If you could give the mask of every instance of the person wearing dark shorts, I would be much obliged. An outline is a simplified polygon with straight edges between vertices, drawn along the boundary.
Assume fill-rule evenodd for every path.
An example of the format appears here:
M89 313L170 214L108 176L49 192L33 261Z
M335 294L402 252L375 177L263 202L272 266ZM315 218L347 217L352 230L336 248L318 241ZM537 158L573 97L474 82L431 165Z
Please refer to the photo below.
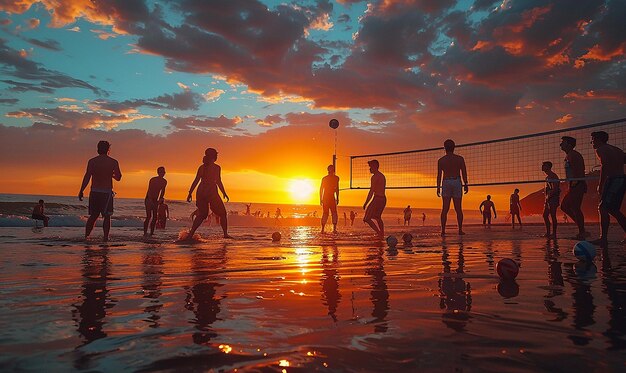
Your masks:
M599 208L601 231L601 237L591 242L602 247L608 247L608 233L610 222L610 214L614 217L626 234L626 217L621 211L621 207L626 191L626 177L624 173L624 164L626 164L626 156L622 149L607 143L609 137L607 133L603 131L598 131L591 134L592 145L601 164L598 192L600 196Z
M568 179L568 189L561 203L561 210L575 222L578 228L578 233L575 239L584 241L588 234L585 230L584 223L584 215L581 208L584 195L587 191L587 185L585 179L585 165L583 156L579 152L575 150L576 144L576 139L569 136L563 136L559 147L567 154L564 160L564 167L566 175L566 179Z
M34 208L32 213L31 218L37 220L42 220L44 225L44 227L48 227L49 217L44 214L44 200L40 199L37 204Z
M558 175L552 171L553 164L548 161L542 163L542 170L546 175L546 182L544 191L545 193L545 202L544 206L543 217L546 229L546 233L544 237L556 239L557 225L557 210L560 200L560 183ZM552 233L551 230L550 217L552 221Z
M98 156L89 160L78 196L79 200L83 201L83 193L91 179L91 191L89 195L89 217L87 220L85 230L85 239L88 238L99 216L103 215L103 230L104 234L103 241L108 242L111 223L111 216L113 213L113 179L120 181L122 176L118 161L109 156L110 148L110 144L106 141L100 141L97 146Z
M166 173L165 168L162 166L157 168L157 176L153 177L150 179L148 188L144 202L146 210L146 218L144 221L144 236L147 236L148 232L148 227L150 227L150 236L153 236L157 221L159 201L164 198L167 182L167 181L164 177Z
M371 186L367 197L362 209L366 209L364 216L363 221L371 227L380 238L384 238L384 224L382 218L382 214L386 204L385 187L386 189L386 178L379 170L379 163L376 159L368 161L370 173L372 173L371 182Z
M223 238L232 238L228 233L228 226L226 210L221 198L218 193L218 188L222 193L225 200L230 201L221 180L221 167L215 163L217 159L218 154L216 150L212 148L207 148L203 159L203 163L198 169L196 177L192 184L186 201L191 202L193 191L200 182L196 194L196 205L198 210L188 235L188 239L192 239L195 232L205 219L209 216L209 208L218 219L223 230Z

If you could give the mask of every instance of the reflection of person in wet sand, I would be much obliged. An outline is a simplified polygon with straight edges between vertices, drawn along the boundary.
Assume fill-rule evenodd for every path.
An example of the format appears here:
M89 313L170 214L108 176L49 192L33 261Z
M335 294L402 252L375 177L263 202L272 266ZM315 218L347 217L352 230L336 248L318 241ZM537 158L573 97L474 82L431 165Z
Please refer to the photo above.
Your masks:
M623 150L607 143L609 136L605 131L598 131L591 134L592 140L592 145L595 150L597 158L601 161L600 179L597 191L600 195L599 212L600 216L601 232L600 238L592 242L605 248L608 244L608 232L610 221L610 215L614 216L625 233L626 231L626 217L620 210L623 199L626 192L626 176L624 173L624 164L626 164L626 155Z
M157 170L158 175L150 179L146 196L144 201L146 212L146 218L144 222L144 236L147 236L148 226L150 224L150 235L153 236L157 220L158 211L159 205L158 201L163 199L168 181L164 178L165 172L165 168L161 166Z
M230 201L221 180L221 167L215 163L217 159L218 154L216 150L212 148L207 148L203 159L203 163L198 169L197 174L191 186L186 200L191 203L193 191L200 182L196 195L196 204L198 211L188 236L188 240L192 238L198 228L209 215L209 208L217 216L219 216L224 238L232 238L228 233L227 213L224 204L219 196L218 189L222 192L224 199Z
M372 173L370 189L362 209L366 209L363 221L371 227L381 239L384 235L384 224L382 218L382 214L386 204L386 197L385 193L386 183L386 178L379 170L379 163L376 159L368 161L370 173ZM372 221L376 220L378 226Z
M497 214L496 212L495 205L491 199L491 195L487 195L487 199L482 202L479 207L479 210L483 218L483 226L488 225L486 226L491 227L491 212L493 209L494 218L497 218Z
M353 227L354 221L355 219L357 214L353 211L351 209L350 214L351 227L352 225Z
M167 219L169 219L169 210L168 206L165 202L164 198L160 198L157 213L157 227L160 229L165 229Z
M408 205L404 210L404 220L403 225L410 226L410 222L412 214L412 210L410 205Z
M512 226L512 228L515 228L515 217L517 217L519 223L520 229L522 226L522 224L520 215L522 207L521 206L519 195L520 190L516 188L513 194L511 194L510 199L510 211Z
M332 216L333 229L333 233L337 233L337 223L338 221L337 206L339 202L339 177L335 175L335 168L332 164L327 167L328 174L322 180L320 187L320 205L322 206L323 212L321 220L321 232L324 233L329 213L329 209Z
M44 227L48 227L49 217L44 214L44 200L40 199L37 205L35 205L32 214L32 219L38 220L42 220L44 225Z
M464 235L462 228L463 219L462 204L462 195L468 193L468 180L464 157L454 154L455 142L449 139L444 142L444 147L446 155L438 160L437 183L437 195L443 198L443 203L441 217L441 235L445 236L446 223L451 200L453 201L455 210L457 216L458 230L459 235ZM463 186L461 182L461 176L463 180Z
M550 238L556 238L557 226L557 217L556 213L560 202L560 184L558 175L552 171L553 164L546 160L542 165L542 171L546 174L545 195L545 202L543 214L543 217L546 228L546 232L545 237ZM552 221L552 235L550 232L550 217Z
M79 200L83 201L83 192L91 179L91 190L89 196L89 217L86 223L85 234L85 238L88 238L99 216L103 215L103 228L104 236L103 241L108 241L111 223L111 216L113 213L113 184L112 179L120 181L122 176L118 161L109 157L110 145L107 141L100 141L97 146L98 156L89 160L78 196Z

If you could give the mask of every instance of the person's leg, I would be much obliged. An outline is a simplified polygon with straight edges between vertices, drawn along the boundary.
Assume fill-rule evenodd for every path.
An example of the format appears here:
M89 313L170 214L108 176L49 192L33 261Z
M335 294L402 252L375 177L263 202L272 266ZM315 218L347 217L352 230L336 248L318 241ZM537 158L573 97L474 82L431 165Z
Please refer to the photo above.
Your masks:
M197 205L198 207L197 213L192 224L192 226L189 232L188 239L192 239L196 231L202 223L208 216L208 204L203 203Z
M368 217L365 217L363 221L369 225L374 231L376 234L380 236L380 232L379 228L375 225L372 219Z
M491 228L491 215L488 215L487 218L487 223L489 228Z
M442 204L443 202L441 215L440 220L441 218L441 235L445 235L446 226L447 222L447 215L449 211L450 207L451 197L442 197Z
M223 237L226 238L234 238L228 234L228 221L226 212L224 212L223 215L220 216L220 224L222 228L223 232Z
M487 218L487 215L483 213L483 215L482 213L483 217L482 221L483 227L485 227Z
M382 238L383 236L384 238L384 225L383 221L381 217L376 217L375 220L377 221L378 225L379 236Z
M620 210L616 210L612 209L614 210L609 211L609 214L616 218L616 219L618 223L626 234L626 217Z
M152 209L152 218L150 226L150 235L153 235L154 233L155 228L157 220L157 213L158 213L157 209L158 209L157 205L154 205Z
M552 221L552 238L556 239L557 237L557 219L558 221L557 214L557 206L555 206L550 209L550 213Z
M85 230L85 238L88 238L92 231L94 227L99 214L92 214L94 215L90 215L86 223Z
M111 215L109 214L105 214L103 218L103 230L104 236L103 240L104 242L108 242L109 238L109 234L111 225Z
M49 218L48 216L44 216L44 222L43 220L44 226L44 227L48 227Z
M322 207L323 211L321 219L321 233L325 233L325 227L327 223L329 211L329 206L328 206L325 204L324 203Z
M462 229L463 221L464 217L462 209L462 197L458 197L460 198L453 198L453 201L456 214L457 218L458 230L459 234L461 235L465 234Z
M546 232L545 237L549 237L550 235L550 220L549 222L550 211L548 206L547 203L544 207L543 216Z
M336 204L333 203L330 207L331 214L332 218L333 228L333 233L336 233L337 231L338 215L337 208Z
M144 221L144 236L147 235L149 223L151 218L152 210L148 200L146 198L145 203L146 217Z

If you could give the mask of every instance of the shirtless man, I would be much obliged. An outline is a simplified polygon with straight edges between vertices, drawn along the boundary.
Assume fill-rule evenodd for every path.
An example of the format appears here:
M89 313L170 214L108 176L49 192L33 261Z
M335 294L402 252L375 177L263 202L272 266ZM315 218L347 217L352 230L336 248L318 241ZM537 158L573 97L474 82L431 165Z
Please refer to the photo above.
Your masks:
M490 229L491 225L491 212L493 209L494 218L497 218L497 214L496 212L495 205L491 199L491 195L487 195L487 199L480 204L479 209L480 212L483 218L483 226L488 226Z
M520 215L522 207L521 206L519 195L520 190L516 188L513 194L511 194L510 199L510 211L512 224L512 228L515 228L515 217L517 217L519 223L520 229L522 226L522 224Z
M622 229L626 232L626 218L620 210L623 199L626 192L626 177L624 173L624 164L626 164L626 155L620 148L607 144L609 135L603 131L591 132L591 143L601 164L600 179L597 191L600 196L599 210L601 229L601 237L591 242L602 247L607 247L608 241L608 232L610 221L610 215L614 216Z
M409 205L404 209L403 214L404 212L404 219L403 226L405 225L410 226L410 222L412 214L412 210L410 205Z
M146 212L146 218L144 222L144 236L147 236L148 225L150 225L150 236L153 236L157 220L159 201L164 198L165 190L167 185L167 181L164 177L165 173L165 168L161 166L157 170L158 175L150 179L146 196L144 201Z
M198 212L194 219L191 229L187 238L192 239L195 232L202 223L209 215L209 209L213 212L218 219L223 231L223 238L232 238L228 233L227 213L223 202L218 193L218 188L222 193L224 198L228 203L229 199L221 180L221 167L215 163L217 159L218 154L216 150L212 148L206 148L203 163L198 169L197 174L190 188L187 198L187 202L191 202L192 198L192 194L198 183L200 183L196 195L196 205L198 208Z
M444 142L444 147L446 155L438 160L437 185L437 196L442 197L443 201L441 216L441 235L445 236L447 217L450 207L450 201L453 200L455 211L457 216L458 230L459 235L465 235L462 229L463 218L462 205L461 207L463 193L468 194L468 180L464 157L454 154L455 142L449 139ZM463 186L461 183L461 176L463 181Z
M329 209L332 216L333 229L333 233L337 233L337 223L338 221L337 206L339 202L339 177L335 175L335 168L332 164L327 167L328 175L322 178L320 189L320 205L322 206L323 212L321 220L321 233L324 233L329 213Z
M97 150L99 155L89 160L78 196L79 200L83 200L83 193L91 179L91 190L89 196L89 217L86 223L85 232L85 238L88 238L99 216L103 215L103 222L104 242L108 242L111 223L111 216L113 213L113 179L120 181L122 176L118 161L109 157L110 145L107 141L100 141L97 146Z
M544 192L545 192L545 199L543 217L546 229L546 233L544 237L556 239L557 225L557 211L560 201L560 183L558 175L552 171L553 164L549 161L542 162L542 170L546 175L546 180ZM550 230L550 217L552 221L552 234Z
M382 214L386 204L386 197L385 193L386 183L386 178L379 170L379 163L376 159L368 161L370 173L372 173L371 182L371 186L365 202L362 209L366 209L363 220L366 223L371 227L380 238L384 238L384 224L382 218ZM372 221L376 220L378 226Z
M44 214L44 200L40 199L35 207L34 207L31 218L37 220L42 220L44 225L44 227L48 227L49 217Z
M576 143L576 139L568 136L563 136L559 147L567 154L564 160L564 165L566 176L568 180L568 190L563 199L561 205L561 210L575 222L578 228L578 233L575 237L576 240L584 240L587 236L584 226L584 216L581 207L584 195L587 191L587 185L585 180L575 180L578 179L584 179L585 175L585 165L583 156L578 151L574 150Z

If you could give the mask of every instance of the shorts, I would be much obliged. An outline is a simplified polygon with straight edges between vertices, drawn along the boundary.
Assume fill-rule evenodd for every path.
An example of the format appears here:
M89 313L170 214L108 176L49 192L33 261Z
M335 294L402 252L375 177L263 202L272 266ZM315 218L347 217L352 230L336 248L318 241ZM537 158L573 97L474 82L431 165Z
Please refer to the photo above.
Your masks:
M442 189L441 193L442 197L450 198L462 198L462 186L460 178L454 178L450 179L444 179L442 182Z
M608 177L605 182L600 200L599 207L604 208L609 211L620 211L624 195L626 192L626 176L614 176L612 177Z
M545 208L551 211L552 210L554 209L555 210L557 209L560 203L559 196L557 195L546 200L545 203L544 208Z
M572 206L580 207L582 203L584 195L587 191L587 186L585 181L581 181L577 182L572 182L562 201L562 209L564 206L567 210L567 207Z
M158 207L158 201L155 199L153 199L146 197L144 201L144 202L146 209L146 210L153 211L157 209Z
M519 215L520 213L520 212L519 208L515 207L511 207L513 208L510 208L510 214L513 215Z
M376 218L378 219L382 218L382 213L386 205L386 196L374 196L372 200L368 206L365 212L363 220L364 221L370 220Z
M208 213L209 209L217 216L226 216L226 211L225 206L221 198L218 193L210 193L212 194L202 196L197 194L196 205L200 213Z
M32 214L31 218L37 220L42 220L44 221L48 219L48 217L44 215L38 214Z
M113 192L99 192L91 191L89 195L88 211L91 216L95 215L110 216L113 214Z
M325 223L328 217L328 213L329 209L332 219L333 224L337 224L338 217L336 201L333 199L329 201L323 201L322 210L323 210L322 221Z

